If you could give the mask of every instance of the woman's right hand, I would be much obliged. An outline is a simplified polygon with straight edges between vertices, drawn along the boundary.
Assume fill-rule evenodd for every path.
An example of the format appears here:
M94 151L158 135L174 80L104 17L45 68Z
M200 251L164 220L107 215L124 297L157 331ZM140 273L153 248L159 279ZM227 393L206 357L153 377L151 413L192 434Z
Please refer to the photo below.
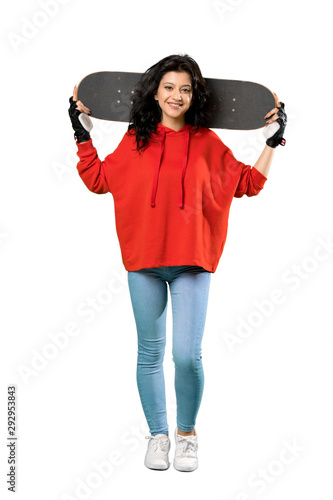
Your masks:
M86 107L81 101L77 101L77 94L78 92L77 85L75 85L73 93L73 101L77 102L76 103L76 107L79 111L88 115L91 113L89 108Z
M89 116L90 111L81 101L77 101L77 86L74 86L73 97L70 97L69 102L70 102L70 106L68 110L74 132L74 137L78 143L86 142L90 140L90 136L89 132L82 124L79 117L82 113ZM86 118L90 123L90 131L92 127L91 120L86 116Z

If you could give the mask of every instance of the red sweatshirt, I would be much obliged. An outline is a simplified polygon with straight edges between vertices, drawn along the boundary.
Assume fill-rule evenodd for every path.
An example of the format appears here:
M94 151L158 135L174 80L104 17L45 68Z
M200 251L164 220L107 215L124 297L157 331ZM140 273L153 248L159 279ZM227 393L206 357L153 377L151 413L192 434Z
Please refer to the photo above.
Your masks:
M116 228L124 266L128 272L150 267L192 265L200 266L211 272L215 272L226 241L229 211L233 197L258 195L267 179L258 170L236 160L231 151L212 130L203 127L193 134L193 127L186 125L177 132L159 124L146 150L142 153L137 152L134 132L127 132L114 152L101 161L91 140L85 143L77 143L79 156L78 171L88 189L99 194L111 192L114 202Z

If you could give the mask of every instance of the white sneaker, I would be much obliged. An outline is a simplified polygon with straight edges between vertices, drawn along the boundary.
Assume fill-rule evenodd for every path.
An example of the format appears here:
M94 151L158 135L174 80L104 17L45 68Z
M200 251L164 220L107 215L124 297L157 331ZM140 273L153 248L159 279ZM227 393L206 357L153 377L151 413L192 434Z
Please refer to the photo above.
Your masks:
M169 437L165 434L159 434L154 436L146 436L146 439L149 439L147 452L146 453L144 462L145 466L151 469L158 470L165 470L169 468L170 464L168 458L168 454L170 449L171 443Z
M175 432L176 448L175 455L173 464L175 469L179 471L189 472L197 469L198 465L197 452L198 446L197 439L197 435L183 436L177 434L177 428Z

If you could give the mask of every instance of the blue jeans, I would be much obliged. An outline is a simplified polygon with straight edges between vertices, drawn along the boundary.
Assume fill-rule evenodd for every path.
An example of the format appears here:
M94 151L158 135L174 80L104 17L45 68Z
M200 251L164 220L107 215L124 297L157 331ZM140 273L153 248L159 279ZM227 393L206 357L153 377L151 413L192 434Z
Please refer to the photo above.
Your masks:
M168 294L167 283L169 284L172 304L173 328L173 337L172 354L175 367L175 387L177 406L177 428L184 432L192 431L195 427L196 419L202 397L204 385L204 374L202 364L201 345L206 317L211 273L199 266L171 266L165 267L147 268L136 271L128 271L128 283L138 336L137 383L141 402L151 435L168 433L163 363L166 341L166 321Z

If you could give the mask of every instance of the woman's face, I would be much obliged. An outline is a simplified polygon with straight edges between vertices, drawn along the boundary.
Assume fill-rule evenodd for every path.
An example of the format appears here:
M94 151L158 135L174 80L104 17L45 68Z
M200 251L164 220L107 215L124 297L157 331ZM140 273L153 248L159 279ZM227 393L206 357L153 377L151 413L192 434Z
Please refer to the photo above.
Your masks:
M155 94L155 99L157 100L162 112L161 124L167 127L177 130L185 125L185 114L191 106L193 98L193 90L191 76L186 72L176 72L172 71L165 74L162 78Z

